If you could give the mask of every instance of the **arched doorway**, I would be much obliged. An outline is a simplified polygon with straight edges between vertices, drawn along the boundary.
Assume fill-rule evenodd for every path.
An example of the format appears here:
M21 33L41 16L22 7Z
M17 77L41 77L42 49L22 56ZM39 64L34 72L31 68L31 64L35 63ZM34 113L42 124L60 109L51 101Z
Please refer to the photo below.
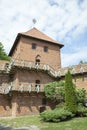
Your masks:
M35 57L35 63L36 65L40 65L40 57L42 56L38 55Z
M40 65L40 59L36 59L36 60L35 64L38 65Z
M35 88L38 93L40 90L40 80L36 80L35 84Z

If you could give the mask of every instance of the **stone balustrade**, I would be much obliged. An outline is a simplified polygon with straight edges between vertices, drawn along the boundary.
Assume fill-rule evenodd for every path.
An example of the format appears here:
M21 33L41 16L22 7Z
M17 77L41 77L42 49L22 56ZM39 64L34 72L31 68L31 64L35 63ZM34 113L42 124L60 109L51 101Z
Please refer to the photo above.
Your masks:
M40 92L44 92L44 88L45 84L40 84L30 83L26 83L22 82L17 86L15 86L15 84L11 82L6 86L2 87L1 85L0 88L0 93L8 94L9 92L14 91L27 92L32 93L30 92L35 92L39 93Z
M87 63L75 65L73 66L61 68L57 70L54 69L54 68L47 64L42 63L38 64L40 63L36 63L31 61L18 60L12 59L14 60L10 60L12 61L7 64L9 65L5 64L0 64L0 71L4 71L8 73L12 72L17 68L15 67L21 68L25 68L30 70L34 69L32 70L40 70L45 71L51 76L57 78L62 76L66 76L65 75L68 70L69 69L73 75L78 74L86 73L87 71Z

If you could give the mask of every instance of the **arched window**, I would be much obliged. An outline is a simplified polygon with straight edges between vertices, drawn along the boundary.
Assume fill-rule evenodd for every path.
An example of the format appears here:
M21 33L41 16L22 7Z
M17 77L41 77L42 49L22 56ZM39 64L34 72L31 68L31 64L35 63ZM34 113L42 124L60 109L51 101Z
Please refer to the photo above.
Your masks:
M40 65L40 57L42 57L38 54L35 58L35 63L36 65Z

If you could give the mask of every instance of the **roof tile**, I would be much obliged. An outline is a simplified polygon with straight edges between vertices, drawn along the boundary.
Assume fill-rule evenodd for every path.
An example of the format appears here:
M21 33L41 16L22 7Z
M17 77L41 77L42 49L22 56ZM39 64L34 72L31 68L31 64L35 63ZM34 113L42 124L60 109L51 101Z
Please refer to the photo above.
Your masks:
M62 44L58 42L55 40L54 40L45 34L34 27L35 28L33 28L30 30L26 32L22 33L21 34L32 37L36 38L47 41L58 44L62 45Z

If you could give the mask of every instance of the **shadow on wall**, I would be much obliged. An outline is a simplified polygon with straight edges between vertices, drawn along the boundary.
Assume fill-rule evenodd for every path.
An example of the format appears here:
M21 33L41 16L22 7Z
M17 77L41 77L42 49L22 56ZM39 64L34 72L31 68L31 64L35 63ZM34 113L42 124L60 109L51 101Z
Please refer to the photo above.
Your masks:
M9 95L8 94L4 95L1 94L0 97L0 105L3 106L4 110L8 110L9 109L10 111L11 107L11 100L9 99Z

